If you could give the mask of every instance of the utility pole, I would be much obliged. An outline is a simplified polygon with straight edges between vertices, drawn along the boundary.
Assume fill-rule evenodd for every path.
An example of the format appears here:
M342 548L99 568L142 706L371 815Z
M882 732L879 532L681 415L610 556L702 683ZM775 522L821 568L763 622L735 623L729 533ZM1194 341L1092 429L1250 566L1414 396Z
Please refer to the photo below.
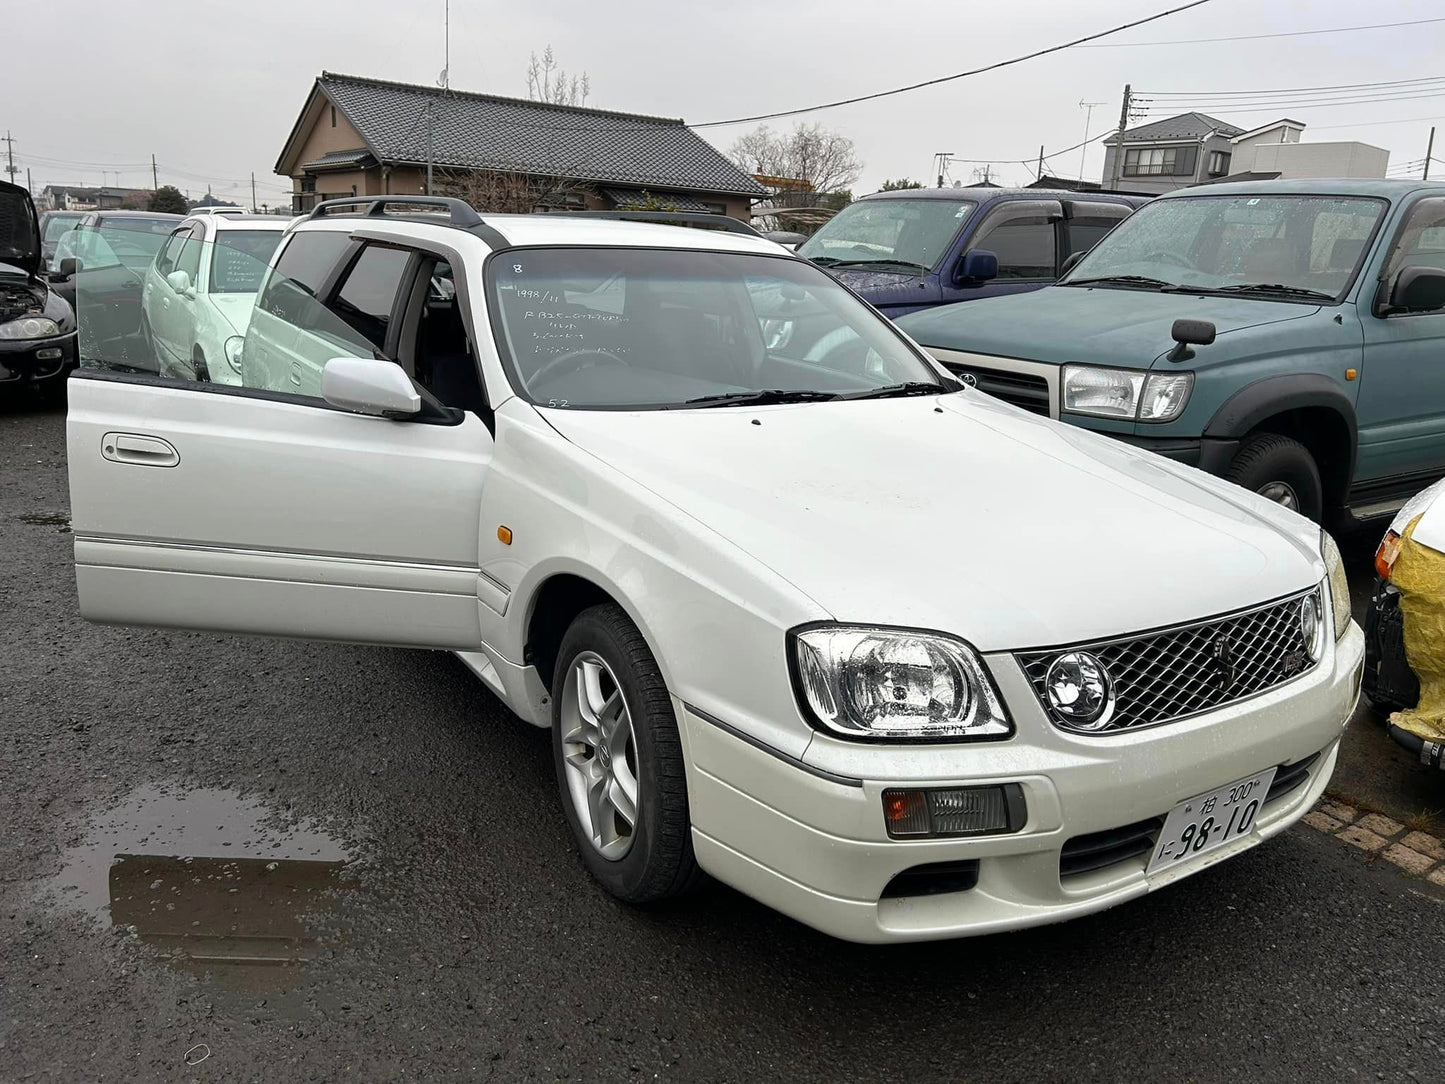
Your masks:
M944 188L944 176L947 170L947 164L953 152L936 152L934 156L935 161L934 164L937 177L937 188Z
M1036 172L1036 179L1041 180L1043 175L1044 161L1044 145L1041 144L1039 151L1038 164Z
M425 193L431 196L433 189L433 150L434 144L433 103L429 100L426 107L426 172Z
M1125 151L1124 146L1124 133L1128 123L1132 97L1131 84L1126 84L1123 93L1115 150L1115 158L1112 166L1110 189L1117 189L1121 173Z
M7 144L7 161L6 172L9 174L11 183L14 183L14 178L19 169L14 165L13 156L13 139L8 129L4 140Z
M153 187L153 191L159 188L155 155L151 154L152 161Z
M258 204L257 203L254 171L251 171L251 178L252 210L252 213L256 213Z
M1428 180L1433 152L1433 144L1436 128L1432 125L1427 145L1427 154L1425 159L1424 170L1422 179Z
M1086 122L1084 132L1084 138L1081 148L1081 158L1080 177L1081 183L1087 179L1086 165L1092 109L1106 103L1099 102L1086 102L1081 99L1078 106L1086 110Z

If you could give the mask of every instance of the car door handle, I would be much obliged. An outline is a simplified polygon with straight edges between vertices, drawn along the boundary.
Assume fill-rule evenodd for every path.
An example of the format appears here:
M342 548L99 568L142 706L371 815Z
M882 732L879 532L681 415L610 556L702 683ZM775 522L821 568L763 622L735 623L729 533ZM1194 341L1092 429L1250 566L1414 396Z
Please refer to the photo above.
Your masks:
M105 434L102 441L102 457L115 462L162 467L173 467L179 463L179 456L176 450L168 441L150 436L114 432Z

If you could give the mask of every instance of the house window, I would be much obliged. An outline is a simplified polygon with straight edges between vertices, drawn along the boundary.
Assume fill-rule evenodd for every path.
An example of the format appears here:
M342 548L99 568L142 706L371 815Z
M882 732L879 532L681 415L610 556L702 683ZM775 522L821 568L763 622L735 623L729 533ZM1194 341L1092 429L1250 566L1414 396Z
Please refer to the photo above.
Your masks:
M1123 172L1124 176L1193 176L1195 171L1197 147L1192 146L1135 148L1126 150Z
M1214 151L1209 153L1208 162L1208 176L1215 177L1228 175L1231 157L1231 152Z

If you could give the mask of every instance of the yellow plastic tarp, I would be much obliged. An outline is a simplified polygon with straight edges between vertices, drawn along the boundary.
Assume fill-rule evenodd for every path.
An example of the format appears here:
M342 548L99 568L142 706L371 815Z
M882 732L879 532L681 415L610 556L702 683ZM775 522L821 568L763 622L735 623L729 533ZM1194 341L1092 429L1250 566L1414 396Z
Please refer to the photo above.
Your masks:
M1395 725L1426 740L1438 742L1445 741L1445 553L1413 541L1413 533L1421 518L1417 516L1406 528L1389 580L1401 591L1400 603L1407 660L1421 683L1419 702L1414 709L1393 713L1390 720Z

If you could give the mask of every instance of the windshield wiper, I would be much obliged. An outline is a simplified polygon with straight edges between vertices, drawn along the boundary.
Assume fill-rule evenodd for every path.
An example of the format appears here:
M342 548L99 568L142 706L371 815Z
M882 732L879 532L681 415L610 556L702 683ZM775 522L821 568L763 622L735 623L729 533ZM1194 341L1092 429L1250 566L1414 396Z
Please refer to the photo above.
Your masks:
M953 390L941 384L929 382L910 381L867 390L843 394L839 398L850 400L863 399L900 397L929 394L943 394Z
M1173 287L1175 284L1152 277L1133 275L1116 275L1072 280L1058 284L1065 286L1086 286L1112 284L1118 284L1128 286L1145 286L1157 288Z
M765 405L769 404L833 400L839 398L838 393L809 390L766 389L762 390L724 393L701 396L686 400L679 407L705 407L747 405Z
M1256 293L1273 294L1281 296L1296 297L1303 299L1334 302L1334 295L1311 289L1276 283L1259 283L1255 284L1239 284L1212 288L1211 292L1220 293Z
M839 268L856 268L873 267L882 268L899 267L924 273L929 269L912 261L884 258L877 259L840 261L836 260L824 266Z

